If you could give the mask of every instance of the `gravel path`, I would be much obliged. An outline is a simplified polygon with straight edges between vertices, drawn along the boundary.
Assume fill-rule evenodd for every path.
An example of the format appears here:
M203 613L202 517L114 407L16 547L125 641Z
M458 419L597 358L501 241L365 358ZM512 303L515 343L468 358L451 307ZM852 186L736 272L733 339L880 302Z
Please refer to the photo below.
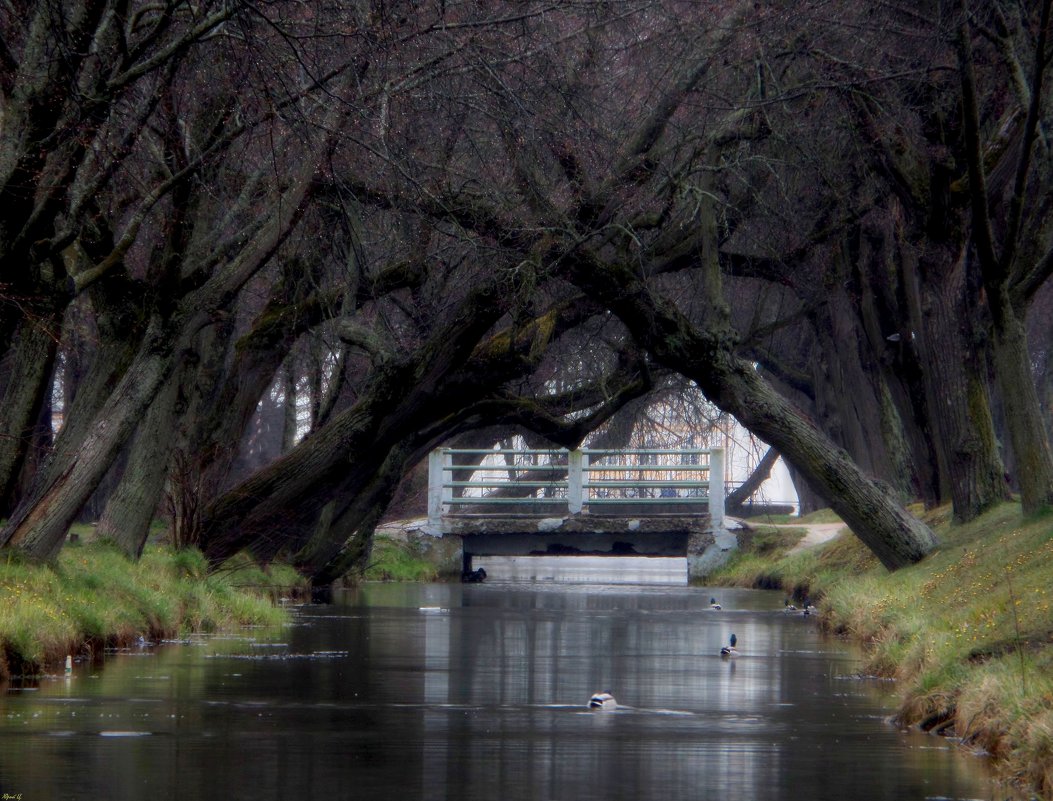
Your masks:
M789 553L795 553L823 543L835 537L846 527L844 523L792 524L778 527L785 528L805 528L807 532L800 542L790 549Z

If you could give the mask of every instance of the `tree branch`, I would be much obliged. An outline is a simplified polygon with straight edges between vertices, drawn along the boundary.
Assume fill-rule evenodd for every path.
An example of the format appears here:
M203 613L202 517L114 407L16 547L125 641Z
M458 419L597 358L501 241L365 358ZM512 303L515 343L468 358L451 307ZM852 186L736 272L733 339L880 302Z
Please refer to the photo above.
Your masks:
M982 157L979 116L968 18L969 14L967 0L959 0L960 18L955 43L955 49L957 54L962 98L962 114L965 136L965 149L970 189L973 235L985 281L990 286L1001 285L1006 277L1006 264L998 259L995 248L990 216L985 173Z
M1023 214L1024 199L1034 146L1037 136L1040 119L1045 68L1045 50L1053 0L1043 0L1041 10L1031 81L1031 93L1017 168L1013 191L1010 201L1005 242L1002 257L1003 269L1008 272L1012 270L1017 248L1017 241Z
M779 457L779 453L773 448L769 447L765 454L746 480L736 489L729 493L726 499L726 509L731 512L742 507L745 503L760 487L764 482L770 478L771 472Z

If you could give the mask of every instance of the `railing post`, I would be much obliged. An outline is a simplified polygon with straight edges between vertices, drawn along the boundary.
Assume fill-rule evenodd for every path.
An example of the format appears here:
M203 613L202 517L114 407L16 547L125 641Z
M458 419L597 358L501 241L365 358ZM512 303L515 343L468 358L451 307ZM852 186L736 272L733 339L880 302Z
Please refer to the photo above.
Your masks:
M435 449L429 453L428 468L428 526L437 532L441 527L441 520L443 501L443 454L441 449Z
M582 505L583 511L588 505L590 494L590 473L589 468L591 463L591 459L590 455L586 453L582 453L581 469L582 479Z
M711 448L709 459L709 511L712 527L717 528L724 527L725 505L724 466L724 448Z
M454 498L454 491L452 486L448 486L448 483L453 481L454 477L453 470L454 460L453 453L448 449L444 449L442 453L441 496L441 511L445 512L449 510Z
M567 492L568 508L569 514L577 514L582 511L583 499L583 454L578 448L568 453Z

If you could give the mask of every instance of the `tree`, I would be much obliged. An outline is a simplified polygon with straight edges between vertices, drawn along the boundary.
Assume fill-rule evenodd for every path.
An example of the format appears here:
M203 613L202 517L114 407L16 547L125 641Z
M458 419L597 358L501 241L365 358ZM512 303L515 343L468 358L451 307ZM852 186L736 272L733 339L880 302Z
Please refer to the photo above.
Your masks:
M98 362L108 373L104 391L90 395L84 411L66 416L69 430L84 433L64 438L76 447L56 450L49 469L38 476L32 492L21 500L0 536L1 541L43 558L59 549L69 523L104 475L154 397L193 348L198 332L233 302L241 288L262 268L293 229L326 145L325 135L318 137L301 154L286 161L286 174L268 186L269 173L260 168L242 184L227 187L232 203L220 216L208 207L217 186L190 182L211 175L245 177L237 165L243 153L231 153L231 144L241 141L252 150L251 131L276 118L275 106L241 107L236 86L212 87L218 91L183 95L185 128L177 125L176 57L233 18L237 6L222 5L215 15L176 26L183 19L175 4L168 9L151 7L142 14L109 16L80 20L95 32L98 57L89 62L79 80L100 83L100 104L88 123L91 134L106 140L134 136L150 120L156 127L134 148L128 143L112 163L101 164L84 143L70 143L73 155L63 166L65 181L46 187L48 201L62 200L36 234L57 251L48 263L58 265L57 252L73 240L77 267L67 281L77 293L130 284L140 293L143 321L140 336L130 327L120 332L121 346L132 345L126 371L107 358ZM97 250L77 226L87 211L105 212L97 194L123 165L139 170L132 185L149 187L122 204L120 192L113 201L123 221L119 235L99 237ZM319 77L310 77L278 100L277 108L299 103L346 70L346 66ZM126 116L122 100L140 75L162 72L166 78ZM140 236L143 226L165 198L172 202L167 230L152 240ZM38 296L50 297L67 292L65 276L51 274L51 285L31 287ZM342 110L337 107L318 113L315 130L333 132ZM0 252L0 268L19 257L27 228ZM48 24L58 8L45 3L32 29L46 41ZM21 71L35 93L34 81L47 74L43 66L25 62ZM37 51L46 44L31 39L24 47L23 60L43 57ZM202 76L199 66L190 66L182 89L189 90ZM299 139L299 130L280 126L275 135ZM26 133L32 143L52 133L36 128ZM127 42L127 35L140 30L146 28L143 41ZM41 176L51 179L53 170L37 165ZM107 297L113 309L128 299ZM66 123L57 111L48 124ZM20 176L29 168L21 163L12 173ZM146 272L146 280L132 274L136 266ZM230 159L226 174L221 167L223 155ZM99 118L113 127L98 128ZM43 125L26 110L25 117ZM55 95L54 82L45 89Z
M1024 77L1025 67L1017 58L1002 9L997 6L988 10L988 19L973 18L967 0L959 2L955 44L961 88L961 102L973 244L990 316L994 368L1005 406L1005 418L1016 460L1024 511L1033 513L1053 505L1053 456L1038 400L1026 339L1026 313L1035 292L1053 271L1053 249L1038 257L1027 253L1022 228L1042 223L1049 213L1048 203L1035 196L1035 186L1048 171L1048 145L1039 160L1035 158L1043 112L1044 80L1050 59L1048 47L1051 7L1049 0L1039 3L1038 20L1023 18L1021 26L1024 33L1034 24L1031 72ZM994 44L1016 76L1021 105L1027 108L1021 123L1014 107L998 136L1015 135L1006 130L1020 128L1014 166L1011 150L1001 157L1015 167L1013 180L1003 198L991 197L987 173L1002 166L982 143L980 99L972 42L973 30L992 20ZM1000 243L995 232L995 208L1003 210ZM1037 176L1033 160L1038 161L1040 172Z
M37 556L55 553L68 522L115 463L128 463L99 527L136 554L166 481L184 542L199 540L214 563L245 546L266 559L283 550L321 582L367 555L372 531L405 471L431 446L474 429L501 426L572 446L650 386L654 370L680 373L777 450L891 568L922 558L935 540L897 501L912 492L934 503L949 489L962 520L1006 495L988 384L986 295L1043 284L1045 241L1023 224L1006 240L1034 269L1000 284L1006 250L984 268L970 246L979 218L966 199L990 172L989 194L1006 186L988 153L964 134L987 130L1001 109L956 123L961 86L987 62L965 54L955 70L938 60L954 53L939 16L848 3L771 6L641 2L382 4L370 11L342 3L215 7L227 15L193 34L179 6L138 8L125 19L124 41L161 25L145 49L172 43L85 124L99 146L68 162L74 178L49 219L51 258L30 249L37 277L21 287L44 331L56 332L72 297L90 313L101 338L78 382L66 430L0 538ZM55 348L15 313L4 319L26 353L11 353L1 374L12 403L0 460L6 487L25 462L18 445L42 414ZM247 460L243 442L262 400L286 436ZM1039 162L1020 157L1033 183L1013 183L1038 227L1044 224ZM912 39L886 39L892 23L908 25L932 47L920 54ZM123 62L120 35L84 75ZM224 80L208 79L201 57L224 64ZM85 22L103 44L114 34L101 19ZM29 66L31 48L13 47L7 60ZM845 26L826 24L832 7L845 14Z
M720 57L729 51L746 5L733 7L708 30L695 19L676 19L673 25L690 26L684 53L675 53L677 61L665 80L654 81L641 66L652 42L623 51L616 35L602 44L621 56L596 52L602 46L590 38L586 57L609 67L605 57L637 60L631 86L600 85L601 98L575 96L586 81L580 76L571 88L523 80L514 68L482 83L492 97L495 134L472 139L472 149L486 158L474 167L490 178L494 204L467 191L415 193L413 186L385 187L363 182L355 187L363 201L413 212L493 238L551 281L569 280L618 316L638 343L662 364L693 379L713 401L778 450L820 490L887 565L896 567L919 559L935 544L931 532L899 507L885 489L866 478L849 459L764 382L751 366L734 355L737 339L728 322L719 269L718 207L712 200L723 189L703 171L723 149L746 141L758 131L747 109L739 108L689 125L704 81L718 81ZM664 296L661 281L675 269L694 267L691 320ZM561 133L565 120L586 105L602 118L602 135L571 140ZM647 97L647 109L634 116L619 105L617 120L603 118L610 97ZM559 73L555 63L538 65L530 75ZM510 133L514 130L531 130L530 140ZM419 167L402 169L403 174L419 174Z
M193 16L178 1L129 9L109 3L48 1L36 3L8 3L0 13L1 56L0 93L4 122L0 146L0 284L5 302L0 303L0 340L7 349L8 364L0 422L7 437L0 447L0 488L5 492L2 505L10 509L16 478L26 455L25 434L36 419L47 390L62 316L71 298L70 250L95 209L90 208L97 194L109 185L155 107L157 92L192 48L242 11L238 4L205 2ZM156 203L164 184L146 196Z

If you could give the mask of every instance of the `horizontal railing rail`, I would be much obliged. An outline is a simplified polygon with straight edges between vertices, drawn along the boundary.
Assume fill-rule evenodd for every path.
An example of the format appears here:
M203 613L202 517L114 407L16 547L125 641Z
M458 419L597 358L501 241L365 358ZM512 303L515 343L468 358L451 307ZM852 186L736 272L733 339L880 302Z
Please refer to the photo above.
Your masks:
M516 515L550 515L562 512L570 514L631 506L637 514L683 513L704 506L715 525L722 524L724 512L724 449L584 449L571 451L556 449L466 449L445 448L431 452L429 463L429 521L439 527L443 516L493 514L497 509L513 510Z

